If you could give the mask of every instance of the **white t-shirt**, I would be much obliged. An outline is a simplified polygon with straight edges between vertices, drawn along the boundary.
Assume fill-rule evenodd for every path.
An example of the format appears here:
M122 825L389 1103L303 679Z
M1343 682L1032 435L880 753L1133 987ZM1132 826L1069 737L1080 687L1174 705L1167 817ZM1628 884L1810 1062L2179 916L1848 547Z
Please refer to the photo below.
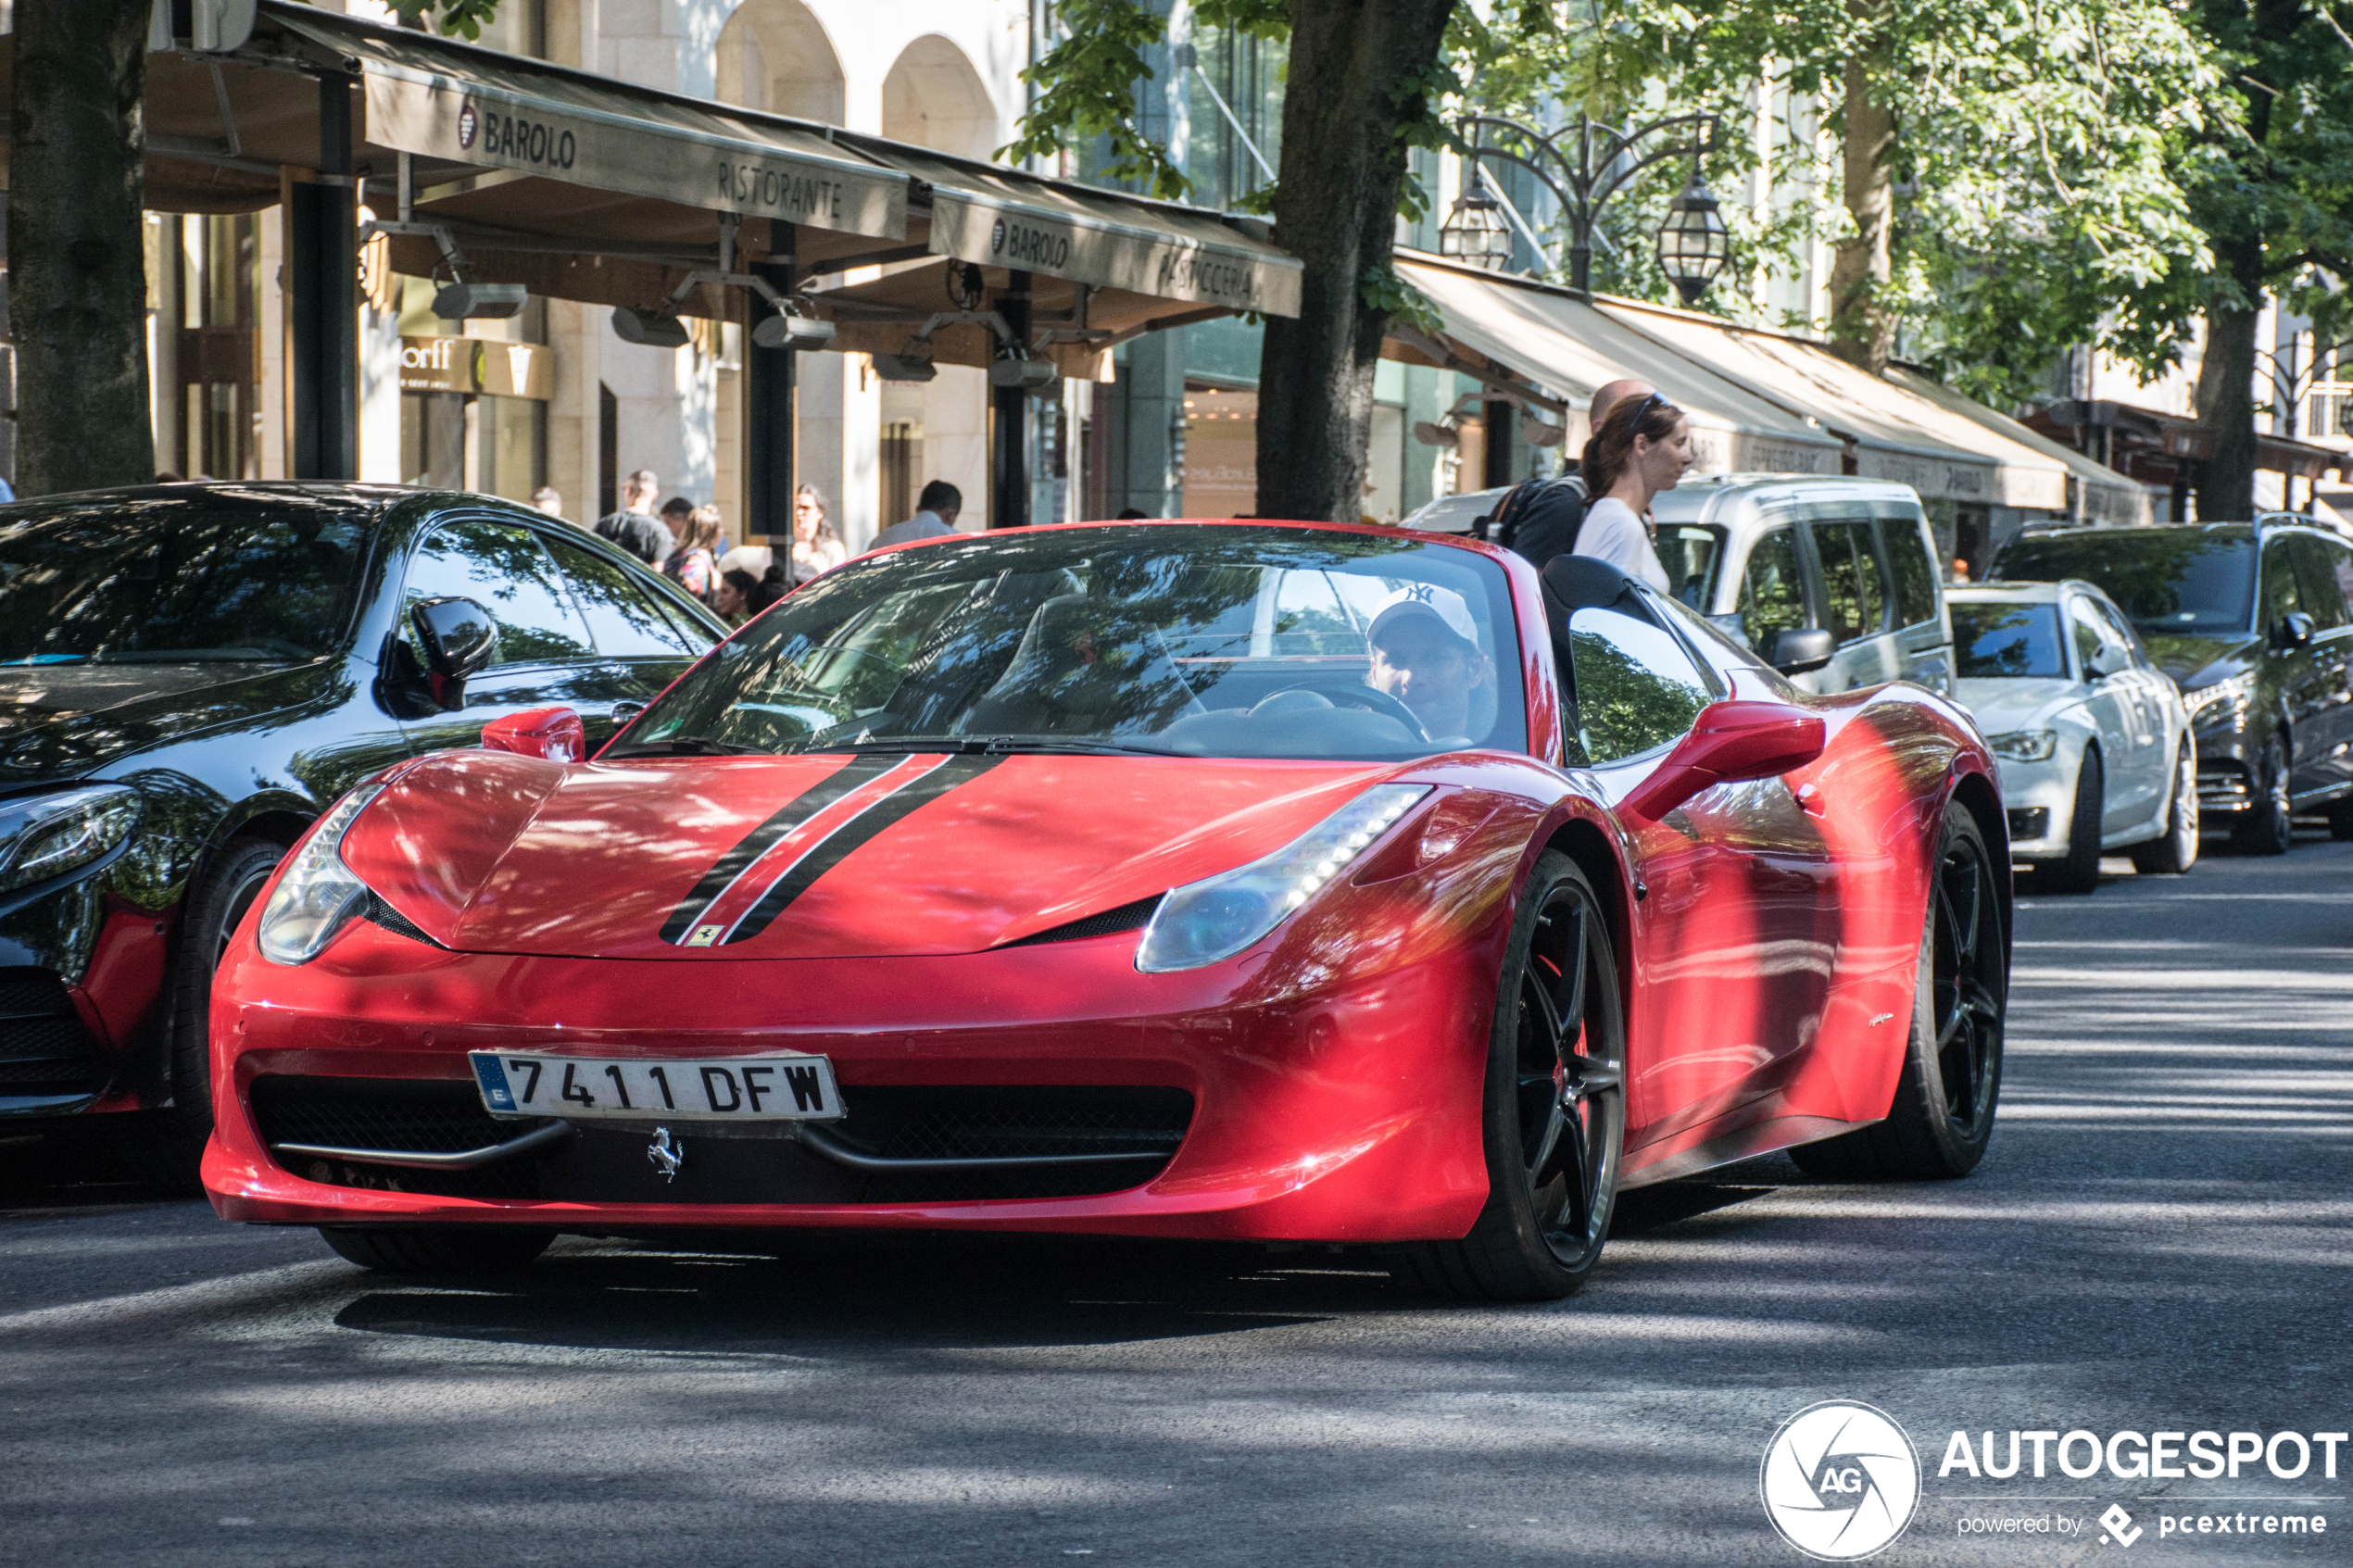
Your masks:
M1663 593L1670 591L1670 583L1642 520L1627 504L1612 496L1604 496L1590 505L1578 535L1576 554L1599 558L1641 580Z

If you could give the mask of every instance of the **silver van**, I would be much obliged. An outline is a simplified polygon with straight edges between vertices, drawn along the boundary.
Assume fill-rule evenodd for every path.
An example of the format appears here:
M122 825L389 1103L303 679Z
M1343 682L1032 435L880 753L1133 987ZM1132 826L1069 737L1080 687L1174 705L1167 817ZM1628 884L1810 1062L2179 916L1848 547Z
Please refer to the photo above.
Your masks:
M1803 689L1827 694L1902 678L1949 694L1953 676L1952 636L1933 538L1916 492L1901 483L1852 478L1736 474L1687 479L1653 503L1658 551L1676 596L1785 671ZM1494 511L1505 491L1441 497L1405 521L1404 526L1441 532L1469 532L1476 519ZM1824 637L1783 634L1828 632L1829 660L1820 663Z

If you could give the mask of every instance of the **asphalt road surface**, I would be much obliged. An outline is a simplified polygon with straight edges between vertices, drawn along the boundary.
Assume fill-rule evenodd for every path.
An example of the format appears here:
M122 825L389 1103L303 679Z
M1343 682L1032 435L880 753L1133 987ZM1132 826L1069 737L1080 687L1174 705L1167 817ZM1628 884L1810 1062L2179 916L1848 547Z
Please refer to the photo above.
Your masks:
M2113 877L2090 898L2022 900L2002 1118L1986 1164L1961 1183L1875 1187L1810 1183L1783 1157L1629 1197L1604 1262L1582 1297L1547 1308L1432 1308L1399 1295L1365 1259L1306 1252L1004 1240L764 1257L568 1240L516 1285L459 1289L366 1273L332 1257L311 1233L226 1227L206 1207L89 1185L21 1196L0 1212L0 1560L22 1563L867 1565L1057 1562L1202 1564L1797 1562L1759 1504L1759 1459L1781 1422L1817 1400L1868 1400L1906 1427L1924 1461L1919 1512L1878 1562L2342 1561L2353 1555L2353 1482L2244 1468L2236 1482L1939 1474L1950 1433L2347 1430L2353 1196L2348 1194L2353 846L2305 840L2286 860L2209 859L2186 879ZM2326 1536L2161 1536L2163 1516L2322 1515ZM2133 1516L2123 1549L2095 1522L2111 1502ZM1964 1520L2046 1526L1964 1536Z

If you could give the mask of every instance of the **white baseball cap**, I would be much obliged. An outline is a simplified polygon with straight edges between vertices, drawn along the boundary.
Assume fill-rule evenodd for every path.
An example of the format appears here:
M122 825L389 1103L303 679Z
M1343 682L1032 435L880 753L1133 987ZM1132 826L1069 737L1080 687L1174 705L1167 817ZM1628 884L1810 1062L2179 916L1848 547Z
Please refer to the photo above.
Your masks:
M1470 652L1477 653L1480 646L1477 623L1463 596L1452 589L1418 582L1400 591L1379 609L1367 631L1367 642L1378 646L1388 630L1411 621L1433 621L1467 645Z

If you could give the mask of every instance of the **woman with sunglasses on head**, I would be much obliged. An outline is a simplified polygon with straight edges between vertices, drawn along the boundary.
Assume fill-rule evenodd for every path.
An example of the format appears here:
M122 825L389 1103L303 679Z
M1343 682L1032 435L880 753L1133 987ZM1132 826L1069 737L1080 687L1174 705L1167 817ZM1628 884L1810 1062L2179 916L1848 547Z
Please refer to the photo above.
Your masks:
M1672 586L1655 551L1645 518L1656 493L1674 488L1693 459L1686 418L1680 409L1655 392L1642 398L1626 398L1611 408L1583 451L1582 469L1588 494L1592 496L1577 538L1576 553L1604 559L1665 593Z

